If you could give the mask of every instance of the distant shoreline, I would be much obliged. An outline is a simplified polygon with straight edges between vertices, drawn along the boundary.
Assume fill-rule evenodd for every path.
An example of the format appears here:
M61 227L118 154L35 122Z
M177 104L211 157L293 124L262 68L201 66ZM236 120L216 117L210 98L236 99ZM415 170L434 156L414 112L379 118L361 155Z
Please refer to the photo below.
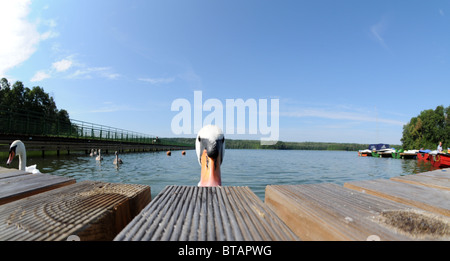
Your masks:
M261 145L261 142L258 140L238 140L226 139L226 149L262 149L285 150L317 150L340 151L356 151L368 148L369 144L347 143L321 142L291 142L279 141L274 145ZM170 142L174 142L182 144L186 144L188 146L195 146L195 138L160 138ZM391 147L396 148L401 148L401 145L392 144Z

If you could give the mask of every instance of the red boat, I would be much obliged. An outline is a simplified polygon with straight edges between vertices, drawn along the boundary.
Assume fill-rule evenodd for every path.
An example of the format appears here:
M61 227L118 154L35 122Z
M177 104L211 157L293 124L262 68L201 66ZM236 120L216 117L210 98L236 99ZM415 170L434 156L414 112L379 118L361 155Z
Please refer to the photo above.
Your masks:
M450 154L447 154L439 153L435 155L429 155L429 159L434 167L442 168L446 168L450 167Z
M430 155L428 153L420 152L418 153L417 154L417 159L420 160L425 161L429 161Z

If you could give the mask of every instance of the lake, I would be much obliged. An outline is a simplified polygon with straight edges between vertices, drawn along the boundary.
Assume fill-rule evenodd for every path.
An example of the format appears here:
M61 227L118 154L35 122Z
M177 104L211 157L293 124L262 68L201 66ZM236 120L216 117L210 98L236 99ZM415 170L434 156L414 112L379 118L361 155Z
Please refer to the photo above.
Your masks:
M414 174L431 170L430 164L425 164L416 160L406 159L359 157L356 152L338 151L271 150L238 150L228 149L225 153L224 161L222 165L222 186L247 186L264 201L265 186L273 184L306 184L327 182L342 185L347 181L375 179ZM114 154L103 155L104 159L101 163L96 162L95 158L87 155L68 155L41 157L28 157L27 166L36 164L41 172L74 178L78 181L90 180L120 183L145 184L151 187L152 199L167 185L191 185L196 186L200 177L200 167L194 150L188 150L184 156L178 151L172 151L172 156L167 156L165 152L127 153L119 155L125 163L118 168L113 164ZM18 168L18 159L16 158L10 167ZM4 168L7 159L2 158L0 164Z

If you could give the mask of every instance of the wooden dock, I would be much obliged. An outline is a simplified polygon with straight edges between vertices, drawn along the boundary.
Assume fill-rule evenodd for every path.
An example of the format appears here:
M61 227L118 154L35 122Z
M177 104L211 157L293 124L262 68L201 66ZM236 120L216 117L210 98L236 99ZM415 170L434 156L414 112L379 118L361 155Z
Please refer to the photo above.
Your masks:
M266 190L265 201L290 228L303 240L450 240L450 171L444 169L418 174L392 178L388 180L376 180L358 181L345 183L343 187L333 184L283 185L267 186Z
M0 168L0 205L2 205L13 201L31 196L40 193L75 183L75 179L58 176L43 174L33 174L18 170L7 171L9 170Z
M207 187L185 186L168 186L114 239L118 241L147 240L152 241L252 241L297 240L299 239L279 218L270 208L266 205L247 187Z
M441 169L429 172L380 180L371 180L347 182L342 186L328 183L295 185L267 185L264 203L247 187L230 187L168 186L151 201L150 186L87 181L76 183L71 179L44 174L38 175L11 169L0 168L0 199L4 201L0 207L0 240L65 240L74 236L81 240L150 241L262 241L333 240L353 241L378 240L450 240L450 169Z
M32 174L17 170L0 168L0 192L2 205L0 205L0 241L22 241L27 240L40 241L49 240L62 241L70 239L89 240L111 240L151 201L150 187L143 185L117 184L103 182L85 181L77 183L73 179L45 174Z

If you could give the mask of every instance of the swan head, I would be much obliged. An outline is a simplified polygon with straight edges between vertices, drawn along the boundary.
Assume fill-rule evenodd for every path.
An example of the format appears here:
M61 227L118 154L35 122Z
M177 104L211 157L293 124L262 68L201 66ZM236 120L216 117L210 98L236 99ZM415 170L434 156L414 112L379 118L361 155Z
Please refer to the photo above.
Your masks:
M19 140L15 140L10 146L9 152L9 156L6 164L9 166L13 160L16 155L20 156L21 157L25 155L26 155L26 153L25 146L23 142Z
M196 140L196 152L199 163L201 167L201 179L198 185L204 187L221 186L221 164L222 164L225 151L225 140L224 135L222 131L219 127L212 125L207 125L201 129L198 133Z

